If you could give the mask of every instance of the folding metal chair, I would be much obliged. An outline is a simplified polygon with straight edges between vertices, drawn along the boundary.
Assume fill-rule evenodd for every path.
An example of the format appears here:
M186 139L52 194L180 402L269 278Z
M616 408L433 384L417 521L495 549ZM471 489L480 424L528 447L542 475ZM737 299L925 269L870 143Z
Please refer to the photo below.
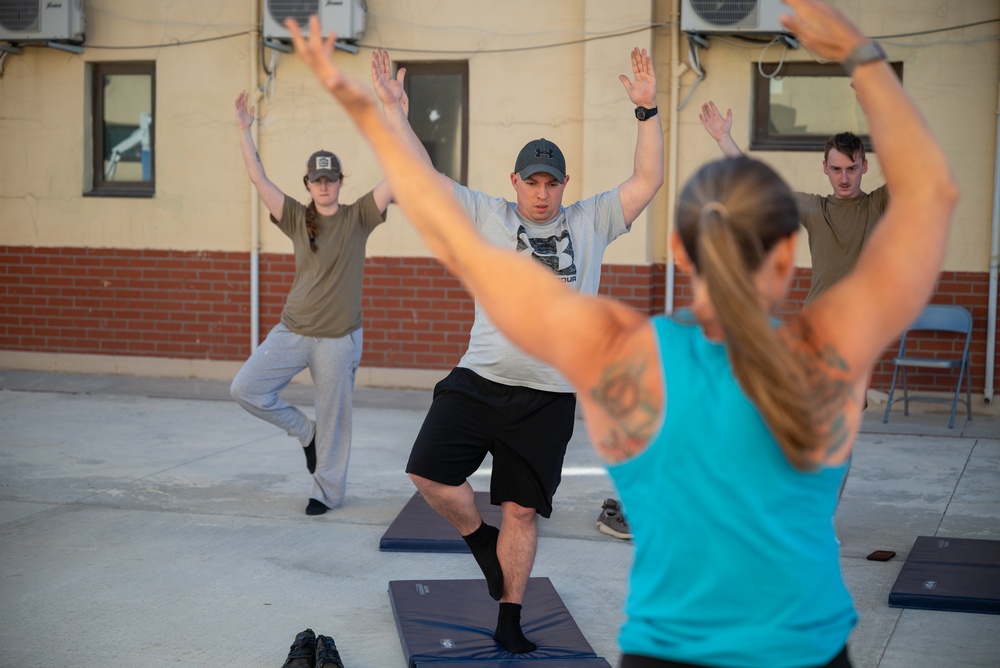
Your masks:
M893 402L904 401L904 415L908 415L909 401L917 401L951 403L951 413L948 427L953 428L958 402L966 403L968 420L972 420L971 403L971 382L969 371L969 350L972 328L972 318L970 312L963 307L950 305L927 305L919 316L904 332L901 338L898 353L894 360L894 372L883 420L887 424ZM929 396L910 396L907 384L907 369L944 370L953 369L959 371L953 398ZM907 348L908 335L914 331L931 332L949 332L965 335L961 356L942 354L924 355ZM903 397L893 399L899 372L902 371ZM960 395L963 375L966 381L966 398L962 399Z

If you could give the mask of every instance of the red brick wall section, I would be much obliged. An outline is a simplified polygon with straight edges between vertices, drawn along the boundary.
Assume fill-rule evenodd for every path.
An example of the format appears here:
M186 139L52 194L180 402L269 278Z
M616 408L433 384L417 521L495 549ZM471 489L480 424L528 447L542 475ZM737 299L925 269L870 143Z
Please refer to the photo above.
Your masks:
M7 350L61 353L146 356L172 358L239 359L247 353L249 299L246 288L249 264L246 254L73 248L0 247L0 301L4 314L0 332L0 348Z
M364 350L362 363L366 366L392 368L447 369L456 364L465 350L474 316L474 304L459 281L431 258L369 258L366 262L362 305L364 314Z
M967 272L942 272L930 303L962 306L970 311L974 323L969 350L972 387L973 394L982 391L985 381L987 324L988 318L988 274ZM932 356L936 353L960 357L964 344L964 336L950 334L934 335L927 333L913 333L907 337L907 349L919 356ZM940 371L917 374L909 373L908 380L910 388L934 391L954 391L957 378L954 372ZM898 351L899 340L890 345L889 350L874 370L872 387L888 388L892 380L893 368L892 359ZM996 383L997 364L996 358L994 371ZM964 379L962 383L963 392L966 385Z
M968 309L973 316L973 330L970 345L970 364L973 393L981 392L985 384L986 346L988 310L988 273L942 272L931 299L931 303L960 305ZM908 349L919 355L932 354L936 351L949 355L960 356L965 337L916 333L908 337ZM954 371L931 371L919 374L909 373L908 382L911 390L931 392L953 392L958 377ZM811 271L807 268L797 268L787 300L778 310L779 317L788 317L802 308L811 283ZM873 367L871 388L888 391L891 383L894 369L892 360L898 352L899 339L895 339L888 347L879 362ZM689 304L692 298L689 277L679 272L675 280L675 308ZM995 360L995 377L999 360Z
M663 264L657 265L606 265L602 266L601 294L621 300L639 311L649 314L663 313L665 306L665 283L666 275Z
M0 246L0 350L240 361L249 354L249 257L244 253L198 252ZM373 367L445 370L457 363L465 349L473 317L473 303L458 281L430 258L367 258L364 284L365 342L363 365ZM987 273L943 272L932 302L969 307L975 322L971 348L973 390L980 392L984 384L988 278ZM647 314L661 313L665 307L666 266L656 265L604 265L601 291ZM277 322L295 270L292 255L263 254L260 260L260 310L261 338ZM810 270L799 268L788 300L778 312L784 317L800 309L810 284ZM925 391L953 390L953 374L939 373L911 377L912 386ZM888 390L897 343L890 345L874 371L872 387ZM689 305L692 297L689 277L679 272L675 276L674 307ZM921 340L917 350L954 349L954 342Z

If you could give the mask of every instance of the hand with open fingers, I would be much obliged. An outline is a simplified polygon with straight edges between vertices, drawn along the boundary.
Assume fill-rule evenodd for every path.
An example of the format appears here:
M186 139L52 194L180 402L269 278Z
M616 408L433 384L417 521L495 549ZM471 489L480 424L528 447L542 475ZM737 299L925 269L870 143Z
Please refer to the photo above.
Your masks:
M856 47L868 40L857 26L839 11L822 0L782 0L794 13L781 16L781 24L817 57L842 63Z
M251 106L248 109L249 95L244 89L237 97L234 104L237 125L241 130L248 128L252 125L254 117L255 107Z
M646 50L635 47L631 53L631 59L633 71L633 79L631 80L625 75L620 75L619 79L623 84L632 103L638 106L649 108L656 107L656 81L651 59Z
M318 17L314 15L309 18L309 38L304 37L295 19L287 18L284 25L289 32L296 52L307 65L321 84L340 101L349 112L353 108L374 105L374 100L370 93L359 82L343 73L333 62L333 52L336 36L332 31L325 40L322 36Z
M382 49L375 49L372 54L371 66L373 86L377 96L384 106L395 104L403 104L406 96L404 88L405 68L400 68L394 79L392 75L391 64L388 52Z
M699 113L699 119L708 133L717 141L729 134L730 134L733 122L732 109L728 109L725 117L722 116L719 110L713 101L709 101L703 104Z

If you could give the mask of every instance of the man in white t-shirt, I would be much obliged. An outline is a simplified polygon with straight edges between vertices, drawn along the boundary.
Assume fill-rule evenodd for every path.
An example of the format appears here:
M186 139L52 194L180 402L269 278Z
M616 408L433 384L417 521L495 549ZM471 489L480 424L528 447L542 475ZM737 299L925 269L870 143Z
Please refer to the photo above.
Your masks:
M477 303L468 350L453 371L435 387L433 402L412 450L406 470L428 504L463 535L486 578L490 595L501 603L495 637L510 653L525 653L537 648L520 630L521 605L535 556L537 541L536 514L549 518L566 448L574 428L576 399L571 385L558 371L527 356L499 332ZM482 193L450 181L456 197L485 236L496 244L531 255L572 288L588 294L598 293L604 248L627 230L662 185L664 172L663 133L656 111L655 75L648 53L637 48L630 53L634 78L619 77L636 109L637 131L633 173L616 188L564 207L562 198L569 179L563 154L555 143L543 138L528 142L519 152L510 179L516 196L514 202ZM378 49L372 57L373 84L390 123L431 162L407 121L402 67L393 79L388 54ZM480 467L488 452L492 455L491 502L503 510L500 530L484 523L467 478ZM544 303L524 303L524 318L548 306Z

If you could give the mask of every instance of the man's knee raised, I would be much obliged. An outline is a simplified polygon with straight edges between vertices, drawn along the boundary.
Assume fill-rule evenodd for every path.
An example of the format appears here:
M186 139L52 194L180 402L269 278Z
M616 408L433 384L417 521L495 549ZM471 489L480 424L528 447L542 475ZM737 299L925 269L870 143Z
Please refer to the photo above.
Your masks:
M504 502L502 505L503 516L505 521L510 520L523 523L528 522L534 522L537 514L537 509L525 507L513 502Z

